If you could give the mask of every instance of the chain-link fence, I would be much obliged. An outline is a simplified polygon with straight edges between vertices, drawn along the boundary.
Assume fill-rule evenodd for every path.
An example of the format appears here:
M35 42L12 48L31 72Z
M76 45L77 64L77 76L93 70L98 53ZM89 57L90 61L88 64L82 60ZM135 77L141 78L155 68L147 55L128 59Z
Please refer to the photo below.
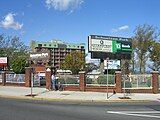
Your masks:
M151 81L152 77L151 79L152 75L150 74L143 74L141 75L122 75L122 88L133 89L140 89L151 88L152 86L152 79Z
M115 75L108 74L110 75L106 76L108 75L94 75L90 74L86 76L86 85L93 86L107 86L107 78L108 80L108 86L115 86Z
M6 83L24 83L25 81L25 74L19 74L11 73L7 73L6 76Z

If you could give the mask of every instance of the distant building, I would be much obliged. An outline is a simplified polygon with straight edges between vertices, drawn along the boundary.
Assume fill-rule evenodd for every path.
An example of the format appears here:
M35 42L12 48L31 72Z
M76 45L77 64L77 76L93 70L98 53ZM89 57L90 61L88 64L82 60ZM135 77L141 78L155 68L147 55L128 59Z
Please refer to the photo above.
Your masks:
M31 43L30 47L32 48L32 52L34 53L38 53L45 52L49 53L49 57L46 58L48 59L38 59L38 61L36 61L36 64L39 64L47 66L55 67L56 69L60 69L61 63L64 59L65 59L66 55L70 54L73 51L80 51L83 55L85 52L85 45L84 43L80 44L72 44L63 42L59 40L54 40L50 42L43 42L35 41L31 41Z

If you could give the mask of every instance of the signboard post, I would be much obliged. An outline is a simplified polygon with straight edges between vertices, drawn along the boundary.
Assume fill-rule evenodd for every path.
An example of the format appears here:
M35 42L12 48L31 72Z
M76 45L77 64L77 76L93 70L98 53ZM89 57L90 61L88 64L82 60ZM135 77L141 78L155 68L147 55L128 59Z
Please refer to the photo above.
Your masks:
M109 98L108 91L108 66L109 58L105 59L107 60L107 100Z
M35 97L33 95L33 88L34 76L35 68L32 68L32 73L31 86L31 97Z

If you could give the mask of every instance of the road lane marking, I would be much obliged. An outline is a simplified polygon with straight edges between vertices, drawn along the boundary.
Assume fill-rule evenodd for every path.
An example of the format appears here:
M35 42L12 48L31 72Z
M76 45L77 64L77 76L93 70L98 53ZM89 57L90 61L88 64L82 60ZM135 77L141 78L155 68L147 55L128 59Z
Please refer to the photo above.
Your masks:
M129 113L136 113L134 114L138 113L136 114L142 114L140 113L144 114L142 113L147 114L160 114L160 111L107 111L110 112L116 112Z
M158 113L159 115L160 112L158 111L107 111L107 113L115 114L124 115L131 116L142 117L155 118L160 118L160 116L148 115L143 115L146 114L150 114L148 113L153 114L157 114Z

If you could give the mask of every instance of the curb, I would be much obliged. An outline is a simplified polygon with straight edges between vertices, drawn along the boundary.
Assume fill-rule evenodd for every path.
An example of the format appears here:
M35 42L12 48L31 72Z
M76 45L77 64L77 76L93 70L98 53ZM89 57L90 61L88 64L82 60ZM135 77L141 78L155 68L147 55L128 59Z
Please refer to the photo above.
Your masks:
M65 102L80 103L136 103L151 102L156 100L139 100L125 99L121 100L123 99L115 100L87 100L73 99L75 100L71 99L55 98L45 98L39 97L23 96L14 96L4 95L0 95L1 98L17 99L24 100L31 100L44 101L48 101L53 102L51 101L56 102Z

